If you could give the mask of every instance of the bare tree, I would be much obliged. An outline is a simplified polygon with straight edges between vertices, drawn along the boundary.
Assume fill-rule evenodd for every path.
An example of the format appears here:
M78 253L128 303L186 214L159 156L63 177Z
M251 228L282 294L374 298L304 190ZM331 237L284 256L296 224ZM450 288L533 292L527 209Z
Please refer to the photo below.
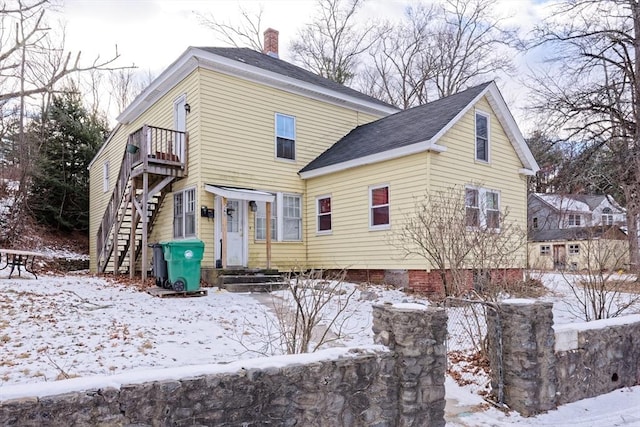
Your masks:
M245 327L261 338L248 344L245 336L240 336L236 339L247 351L266 356L278 354L294 354L314 352L330 343L340 340L349 332L349 321L354 311L353 302L357 288L346 286L344 282L346 271L331 273L320 270L307 270L297 269L288 276L285 292L272 295L272 315L265 314L265 320L258 325L245 320Z
M64 49L64 28L59 36L46 22L46 13L53 5L48 0L15 0L3 3L0 9L0 24L4 30L0 33L0 103L5 107L4 111L11 111L15 113L14 119L17 124L16 133L11 137L15 142L15 159L14 168L19 168L18 175L19 189L16 193L7 224L3 228L2 240L9 243L21 234L21 227L24 227L27 210L25 204L33 164L37 159L40 133L29 127L34 118L44 118L53 93L61 91L64 80L78 73L111 68L119 56L116 49L114 56L104 59L98 57L87 63L82 62L80 52L74 55Z
M359 84L366 93L404 109L428 102L429 86L435 76L434 57L429 53L434 49L430 24L435 14L433 7L428 8L422 4L415 7L408 7L405 14L405 21L400 25L395 25L388 23L379 29L376 34L376 43L371 47L372 65L366 67L359 79Z
M363 29L359 28L356 24L356 13L365 0L317 0L318 13L314 21L299 31L296 41L292 43L291 48L293 59L307 69L341 84L348 84L354 78L359 62L359 56L370 48L372 44L371 36L373 26Z
M246 47L258 51L263 51L263 33L261 26L263 11L262 6L258 11L253 13L241 7L239 9L241 17L240 23L236 25L228 22L222 22L216 19L213 14L197 14L201 24L202 25L212 30L215 34L221 38L221 41L235 47Z
M435 51L431 53L436 61L437 72L435 76L435 83L439 97L448 96L481 79L486 81L501 72L510 72L513 67L511 56L505 51L514 39L515 30L506 28L503 21L495 11L496 0L447 0L444 7L444 21L436 33Z
M510 73L513 67L511 46L516 30L507 28L502 17L496 13L495 0L447 0L440 6L429 6L419 3L413 7L408 7L402 19L397 22L389 22L376 33L375 42L370 50L372 64L367 66L358 84L365 93L379 97L401 108L408 108L428 101L453 94L473 84L494 78L501 73Z
M465 280L464 266L471 249L469 245L464 204L464 192L459 188L454 187L448 190L426 194L424 198L414 200L415 209L413 213L406 214L403 227L394 238L393 244L401 249L406 256L416 255L424 259L432 266L438 269L444 288L445 296L461 294Z
M446 296L456 296L471 291L470 286L494 300L509 281L508 269L524 265L523 249L526 244L526 227L511 220L505 210L496 210L486 214L484 221L477 220L481 212L488 212L482 200L478 205L478 209L469 209L465 202L465 189L457 187L426 194L424 198L415 201L414 212L406 214L402 228L393 238L392 244L402 250L406 256L416 255L426 260L431 268L435 267L440 275Z
M528 44L529 49L543 48L545 52L553 53L547 59L552 66L547 70L534 76L531 87L535 87L534 111L547 118L547 125L568 141L578 141L586 146L582 161L603 154L609 159L614 178L610 182L617 185L620 193L624 194L628 216L628 232L631 266L636 271L640 265L640 254L638 248L638 218L640 214L640 133L640 82L637 77L640 70L640 6L636 0L565 0L554 9L551 17L534 31Z
M572 293L574 300L565 304L567 311L586 321L596 320L617 317L633 308L640 307L640 295L630 292L637 282L637 276L619 273L627 266L629 258L629 249L620 236L617 228L605 229L601 227L585 229L586 235L577 245L578 253L574 256L579 259L576 263L581 270L571 274L572 269L562 270L562 274Z

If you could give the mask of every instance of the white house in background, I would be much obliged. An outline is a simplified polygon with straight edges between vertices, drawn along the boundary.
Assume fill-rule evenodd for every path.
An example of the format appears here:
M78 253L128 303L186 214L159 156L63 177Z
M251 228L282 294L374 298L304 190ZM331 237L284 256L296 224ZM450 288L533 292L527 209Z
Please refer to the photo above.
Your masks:
M610 226L626 227L626 211L610 195L588 195L562 194L531 193L528 197L528 213L529 229L533 231L567 229L585 227Z

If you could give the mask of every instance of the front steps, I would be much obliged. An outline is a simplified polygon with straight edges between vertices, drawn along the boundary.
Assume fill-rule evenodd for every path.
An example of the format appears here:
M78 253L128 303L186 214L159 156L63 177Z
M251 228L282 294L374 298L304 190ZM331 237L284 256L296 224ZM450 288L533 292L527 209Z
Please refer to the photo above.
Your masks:
M202 279L211 286L216 286L221 289L224 289L230 292L270 292L276 290L284 289L288 284L282 274L274 269L229 269L202 269Z

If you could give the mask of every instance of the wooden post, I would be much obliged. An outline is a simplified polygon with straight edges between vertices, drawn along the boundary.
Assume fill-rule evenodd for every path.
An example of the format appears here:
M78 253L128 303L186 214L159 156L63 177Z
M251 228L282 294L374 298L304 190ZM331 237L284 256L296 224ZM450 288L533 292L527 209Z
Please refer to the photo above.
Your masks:
M227 268L227 214L226 210L227 200L225 197L221 197L221 204L222 208L221 217L221 233L222 237L221 254L221 260L222 268Z
M272 239L271 232L271 202L266 202L266 268L269 269L271 268L271 237Z
M131 183L131 195L130 199L131 207L130 228L129 244L129 273L130 279L134 279L135 275L135 238L136 220L136 216L138 213L135 203L136 184L136 180L132 178ZM114 263L115 269L119 268L117 258L118 258L117 245L114 249Z
M149 183L148 173L145 172L143 175L143 183L142 206L142 248L141 246L142 254L141 277L144 283L147 276L148 250L147 244L148 224L149 219L148 216Z

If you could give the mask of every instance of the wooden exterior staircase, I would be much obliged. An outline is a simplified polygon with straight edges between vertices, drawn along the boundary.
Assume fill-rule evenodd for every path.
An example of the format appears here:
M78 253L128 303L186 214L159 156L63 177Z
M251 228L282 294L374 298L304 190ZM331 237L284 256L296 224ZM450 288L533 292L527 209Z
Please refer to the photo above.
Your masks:
M187 176L188 133L146 125L129 135L118 178L97 233L97 266L100 273L111 272L115 274L128 272L132 278L139 267L145 280L148 267L148 253L147 240L166 194L171 190L170 183Z

